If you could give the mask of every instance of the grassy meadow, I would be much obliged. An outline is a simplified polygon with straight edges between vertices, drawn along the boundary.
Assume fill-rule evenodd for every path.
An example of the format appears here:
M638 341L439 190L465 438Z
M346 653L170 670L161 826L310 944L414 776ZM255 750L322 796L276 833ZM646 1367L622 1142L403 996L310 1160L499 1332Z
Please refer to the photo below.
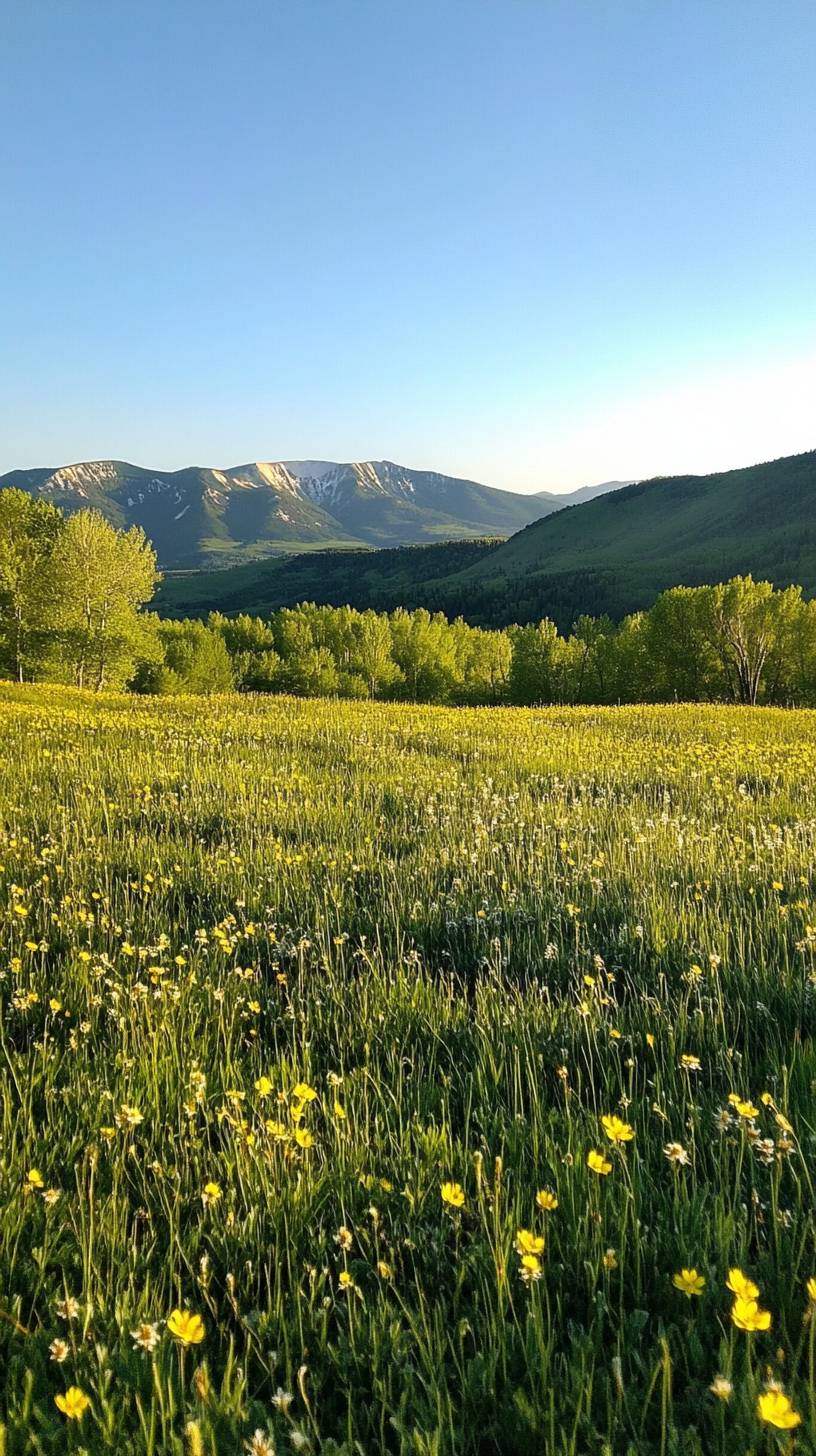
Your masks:
M0 689L0 1453L317 1453L426 1456L816 1452L816 713L714 708L466 710L270 698L152 699L6 686Z

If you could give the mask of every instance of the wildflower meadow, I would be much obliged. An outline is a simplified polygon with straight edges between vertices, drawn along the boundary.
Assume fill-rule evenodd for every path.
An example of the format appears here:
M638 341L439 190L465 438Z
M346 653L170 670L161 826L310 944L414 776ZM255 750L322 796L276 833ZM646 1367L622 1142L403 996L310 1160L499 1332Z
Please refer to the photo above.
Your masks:
M0 1454L72 1452L446 1456L715 1456L816 1451L816 715L805 711L701 707L477 709L245 696L143 698L50 687L0 688Z

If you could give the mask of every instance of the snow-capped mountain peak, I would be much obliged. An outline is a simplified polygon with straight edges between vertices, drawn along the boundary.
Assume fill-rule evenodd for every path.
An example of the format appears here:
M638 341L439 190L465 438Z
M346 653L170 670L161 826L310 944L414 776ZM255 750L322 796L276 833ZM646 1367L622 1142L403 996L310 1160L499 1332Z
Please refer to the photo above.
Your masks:
M117 525L139 525L155 544L161 567L215 565L317 546L389 546L487 536L508 536L571 500L529 497L431 471L413 469L388 460L345 462L307 459L256 462L225 468L193 466L174 471L152 470L115 460L86 461L60 467L12 471L0 478L0 488L16 487L54 502L65 511L94 507Z

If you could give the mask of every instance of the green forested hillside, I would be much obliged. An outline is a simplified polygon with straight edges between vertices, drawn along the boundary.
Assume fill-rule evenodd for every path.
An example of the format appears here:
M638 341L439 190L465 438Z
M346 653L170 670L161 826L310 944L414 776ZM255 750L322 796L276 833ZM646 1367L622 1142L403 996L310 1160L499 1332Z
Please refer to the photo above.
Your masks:
M307 600L321 604L387 610L397 605L424 604L429 583L457 575L497 551L502 539L485 538L376 550L336 550L291 555L214 572L170 573L160 584L154 604L162 616L206 616L209 611L264 613Z
M502 623L548 616L565 625L582 613L607 613L617 618L650 605L661 590L673 585L713 583L748 572L783 586L798 581L809 594L816 590L816 455L816 451L713 475L663 478L638 483L542 520L519 532L488 558L438 585L438 604L449 612L461 610L474 619Z

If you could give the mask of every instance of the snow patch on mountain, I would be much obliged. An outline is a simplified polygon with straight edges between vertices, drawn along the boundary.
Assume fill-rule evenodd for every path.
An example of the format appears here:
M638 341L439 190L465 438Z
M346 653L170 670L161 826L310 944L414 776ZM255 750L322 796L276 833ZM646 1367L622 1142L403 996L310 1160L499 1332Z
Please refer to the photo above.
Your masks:
M254 488L270 487L274 490L296 496L300 495L298 482L282 462L254 462L250 464L235 467L224 473L237 485Z

